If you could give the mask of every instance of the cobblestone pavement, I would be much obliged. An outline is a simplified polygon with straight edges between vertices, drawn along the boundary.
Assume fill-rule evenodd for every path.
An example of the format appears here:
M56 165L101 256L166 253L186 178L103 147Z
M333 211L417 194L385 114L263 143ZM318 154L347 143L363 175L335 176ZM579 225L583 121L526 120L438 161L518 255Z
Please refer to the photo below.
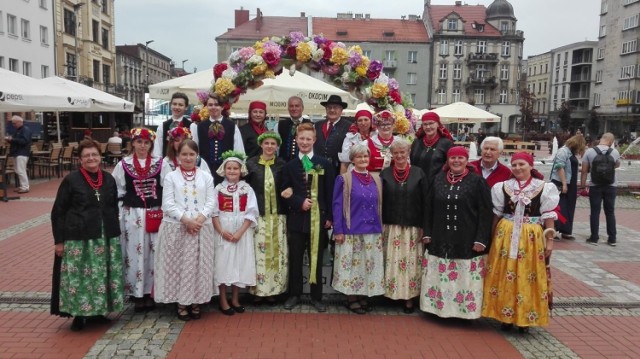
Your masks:
M465 324L446 324L438 329L452 333L462 328L461 341L473 340L475 331L498 335L525 358L640 357L640 337L637 329L640 324L640 212L640 200L630 196L619 196L615 206L619 218L617 247L587 245L583 240L589 235L588 216L588 199L580 198L574 232L577 240L556 242L552 263L556 306L550 326L545 328L533 328L527 336L516 332L502 333L495 321L483 319L475 321L467 332ZM135 315L130 305L124 312L111 314L111 325L77 335L85 339L92 334L96 339L79 355L74 354L67 357L106 358L142 358L191 357L183 348L208 346L212 348L217 345L192 331L206 332L212 321L219 323L226 319L212 306L204 307L203 320L185 323L177 319L172 306L159 306L154 312ZM47 330L36 330L35 318L48 318L49 292L9 291L0 286L0 320L11 327L0 327L0 358L36 357L37 352L20 352L17 343L36 343L46 340L60 340L60 335L68 335L69 319L55 318ZM390 319L387 335L393 335L396 323L406 324L403 320L414 317L419 325L441 325L442 321L423 314L404 314L398 306L380 300L371 315L357 316L352 314L342 305L343 297L328 295L329 309L327 314L317 314L306 302L290 311L277 307L264 306L260 307L247 306L247 313L237 318L243 322L229 321L225 328L231 330L245 322L261 323L267 319L288 321L305 315L309 326L320 328L324 318L342 318L356 324L382 317ZM15 247L18 240L25 244L36 239L20 236L30 230L48 228L50 206L59 180L53 180L33 187L49 185L48 191L33 193L33 197L23 196L20 206L34 206L38 207L29 218L13 213L11 203L0 205L3 216L15 216L14 224L0 227L0 272L11 277L13 269L2 265L8 257L22 255ZM247 331L247 338L237 340L249 342L256 331ZM36 244L37 250L50 250L47 244ZM494 338L485 345L500 345ZM50 277L50 272L43 272L40 279ZM43 348L42 357L56 357L47 355ZM425 338L425 346L429 345L429 338ZM274 353L272 357L286 357Z

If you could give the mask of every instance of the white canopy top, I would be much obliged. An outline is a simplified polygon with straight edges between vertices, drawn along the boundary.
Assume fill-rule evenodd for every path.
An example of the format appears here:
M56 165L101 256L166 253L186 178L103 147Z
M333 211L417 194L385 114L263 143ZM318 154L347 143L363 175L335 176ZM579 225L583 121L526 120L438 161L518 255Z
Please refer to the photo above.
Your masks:
M55 87L60 90L58 91L69 96L84 97L89 98L89 108L81 111L92 112L133 112L134 108L134 104L121 98L85 85L59 77L50 77L39 81Z
M498 116L474 106L464 102L457 102L437 108L431 111L438 114L442 123L444 124L449 123L471 123L494 122L500 122L501 118Z

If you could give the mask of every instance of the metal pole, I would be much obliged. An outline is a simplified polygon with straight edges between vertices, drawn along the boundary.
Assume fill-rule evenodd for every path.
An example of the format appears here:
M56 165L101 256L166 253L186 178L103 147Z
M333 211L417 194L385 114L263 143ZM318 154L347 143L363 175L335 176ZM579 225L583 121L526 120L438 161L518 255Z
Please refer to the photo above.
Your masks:
M186 70L184 66L184 64L188 61L190 60L186 59L184 60L182 60L182 68L185 73L186 71Z
M79 64L78 41L78 29L79 25L78 18L78 12L80 8L85 4L83 3L79 3L74 5L73 4L74 14L74 39L75 43L74 48L74 56L75 64L74 62L75 77L75 81L79 83Z
M154 42L154 40L150 40L145 42L145 85L143 89L143 98L144 102L143 111L143 125L147 125L146 113L146 109L147 103L146 94L149 84L148 53L148 45L153 42Z

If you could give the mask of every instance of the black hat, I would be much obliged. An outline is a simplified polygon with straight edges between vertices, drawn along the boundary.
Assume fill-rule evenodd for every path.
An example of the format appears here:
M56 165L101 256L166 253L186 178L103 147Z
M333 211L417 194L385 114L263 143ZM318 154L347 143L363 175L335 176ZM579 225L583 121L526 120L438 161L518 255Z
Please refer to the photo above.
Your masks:
M325 107L328 105L332 104L336 104L340 105L344 109L348 107L348 105L347 103L342 101L341 97L337 95L330 95L329 99L326 101L320 103L321 105Z

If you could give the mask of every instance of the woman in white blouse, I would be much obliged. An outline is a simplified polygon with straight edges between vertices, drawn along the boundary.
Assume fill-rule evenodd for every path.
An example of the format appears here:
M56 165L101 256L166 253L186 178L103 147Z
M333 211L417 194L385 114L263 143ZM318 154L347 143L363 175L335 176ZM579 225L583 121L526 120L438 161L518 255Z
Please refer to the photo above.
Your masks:
M181 142L178 150L179 164L175 171L168 174L164 181L164 191L162 205L164 216L159 231L158 245L155 266L155 301L165 303L178 303L177 312L178 318L185 321L200 318L200 304L208 302L217 292L213 284L213 271L214 249L212 215L215 201L214 196L213 178L210 173L197 167L198 147L194 141L188 139Z

